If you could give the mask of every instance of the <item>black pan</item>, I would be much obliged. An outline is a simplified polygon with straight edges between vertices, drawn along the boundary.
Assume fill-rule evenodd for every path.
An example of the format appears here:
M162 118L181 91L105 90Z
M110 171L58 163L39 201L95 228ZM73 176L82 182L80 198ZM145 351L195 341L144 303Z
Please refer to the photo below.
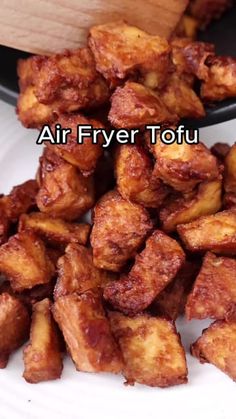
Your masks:
M203 41L214 43L216 47L216 51L218 55L230 55L236 57L236 3L233 8L226 12L220 20L214 22L204 31L200 33L199 38ZM16 63L19 57L20 58L29 56L29 54L6 47L0 46L0 98L10 103L15 104L18 91L16 71ZM197 122L196 120L190 121L188 119L188 125L201 127L214 124L236 118L236 97L235 99L223 101L218 104L207 109L207 116Z

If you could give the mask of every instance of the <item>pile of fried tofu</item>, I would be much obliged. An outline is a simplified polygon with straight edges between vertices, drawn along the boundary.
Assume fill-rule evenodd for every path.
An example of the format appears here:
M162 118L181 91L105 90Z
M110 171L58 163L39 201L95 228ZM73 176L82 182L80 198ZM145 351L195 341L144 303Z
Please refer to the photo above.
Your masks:
M91 28L87 47L48 57L34 56L19 62L18 69L20 92L17 109L19 119L25 127L41 129L46 123L53 129L56 124L72 129L66 145L47 144L40 159L35 178L13 188L9 194L0 196L0 271L2 278L0 289L0 367L5 368L12 352L29 340L24 349L24 379L31 383L60 378L62 372L64 352L69 353L78 371L122 373L128 384L140 383L145 385L163 387L186 383L188 374L184 349L174 321L185 312L187 319L211 318L215 321L191 347L191 353L203 362L210 362L234 379L236 375L236 147L218 143L210 149L203 144L149 144L144 125L158 123L173 127L183 118L199 118L205 115L203 103L236 96L236 60L229 57L216 57L213 46L185 38L175 37L170 41L153 36L123 22L115 22ZM81 124L90 124L95 127L137 128L141 130L137 143L124 145L112 144L105 152L100 143L93 144L88 136L81 145L76 142L76 127ZM82 218L91 209L91 225ZM200 85L200 97L195 89L196 80Z

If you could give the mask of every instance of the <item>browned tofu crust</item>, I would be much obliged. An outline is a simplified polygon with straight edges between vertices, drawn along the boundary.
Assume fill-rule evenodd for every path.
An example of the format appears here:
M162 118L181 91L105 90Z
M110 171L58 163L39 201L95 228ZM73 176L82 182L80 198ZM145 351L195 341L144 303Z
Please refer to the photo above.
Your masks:
M9 355L15 350L19 348L24 342L27 338L29 333L30 322L30 318L28 312L23 303L13 296L5 292L0 295L0 368L5 368L8 362Z
M175 143L166 145L157 136L156 144L151 146L151 150L156 160L156 164L154 170L154 174L176 190L182 192L188 192L192 190L201 182L206 181L210 181L219 177L220 172L220 168L218 163L216 157L212 155L210 151L203 143L195 144L188 144L184 141L182 145ZM146 139L150 147L149 136L147 134Z
M116 180L118 189L123 198L142 205L148 208L158 208L161 204L169 192L168 187L165 186L161 180L153 176L153 164L149 155L141 145L121 145L116 149L115 166Z
M51 308L51 301L47 298L34 304L30 334L30 341L24 350L24 371L23 376L27 382L32 383L39 383L37 382L52 380L60 378L63 366L58 334L55 323L50 310Z
M147 125L168 122L176 122L178 118L176 115L170 112L165 105L159 94L141 84L135 82L127 81L123 87L117 87L117 88L111 97L111 106L108 117L109 120L112 125L117 128L123 128L127 129L132 128L143 128Z
M57 265L58 277L54 292L54 298L56 299L62 296L76 292L80 294L91 289L96 289L103 288L108 281L114 279L114 274L95 267L93 263L92 250L78 244L70 243L67 247L63 256L58 261Z
M164 289L154 300L151 306L151 311L155 314L162 315L173 320L176 320L178 316L184 313L187 300L187 298L191 290L194 280L195 280L200 267L199 261L194 260L186 260L182 267L179 271L174 279Z
M236 194L236 144L234 144L230 149L228 152L224 161L225 166L224 179L224 188L226 192L227 193L231 193Z
M229 144L228 143L218 142L219 143L215 143L211 148L211 151L220 161L225 163L225 159L231 148Z
M209 328L204 330L202 335L195 343L191 345L191 351L192 355L199 359L201 363L207 362L212 364L228 375L231 378L236 382L236 367L235 369L236 361L236 322L232 321L228 322L223 320L219 320L211 324Z
M109 323L102 306L100 296L91 290L81 295L75 293L58 298L54 304L53 309L53 314L62 332L69 351L77 369L81 371L90 372L108 372L117 373L121 372L123 366L121 354L111 332Z
M174 68L170 58L170 47L166 39L151 35L133 26L127 24L123 21L118 21L110 23L96 26L90 28L89 45L94 55L97 69L112 85L117 84L119 80L125 79L128 76L135 76L141 78L146 85L152 88L161 87L165 84L168 77Z
M196 220L190 223L177 226L177 230L187 249L194 252L203 251L212 251L216 253L234 255L236 254L236 212L233 207L232 209L219 212L213 215L203 216Z
M186 309L186 315L189 320L193 318L202 319L206 318L221 319L236 319L236 260L231 258L217 256L209 252L208 251L203 260L203 264L194 284L193 289L188 298Z
M10 238L7 243L3 244L0 248L0 272L6 275L9 280L14 291L18 291L19 292L25 289L31 289L36 285L48 283L55 273L55 268L48 255L44 243L36 236L30 232L21 232L11 237Z
M84 125L91 125L95 129L104 128L104 126L98 121L90 118L86 118L80 114L72 114L70 115L60 115L58 119L51 126L53 131L56 124L60 124L62 128L71 129L71 133L67 135L67 144L61 144L57 145L48 143L47 145L51 150L69 163L77 167L84 176L89 175L93 173L96 167L98 159L102 156L103 151L101 146L102 142L101 135L99 138L99 142L96 144L92 143L92 137L88 137L84 138L82 144L78 144L77 139L78 135L78 131L77 126Z
M110 270L116 272L120 271L127 261L134 257L139 248L145 240L146 237L153 227L153 224L147 211L142 206L130 202L122 198L120 194L116 191L110 191L101 198L94 208L94 222L91 235L91 243L93 251L93 257L94 265L98 268Z
M111 282L104 288L104 298L110 302L112 306L126 314L135 314L147 308L158 294L166 287L175 276L185 260L185 254L177 241L169 237L157 229L146 242L146 247L140 254L136 256L134 264L128 275L123 275L120 280Z
M181 344L180 338L173 323L163 318L152 317L146 314L141 314L131 318L117 312L110 312L109 317L112 331L119 343L124 360L124 375L128 384L132 385L136 382L150 386L165 387L185 383L187 383L187 368L184 349Z
M40 188L36 199L38 208L42 212L54 217L58 217L70 221L78 219L88 211L94 205L94 185L92 176L85 177L79 172L77 168L59 157L48 149L47 148L40 160L40 167L39 176Z
M38 212L34 212L29 214L23 214L20 218L18 226L18 231L22 231L29 230L33 232L38 236L50 244L57 246L66 245L71 242L78 243L84 245L87 243L91 227L89 224L83 223L70 223L65 221L60 218L54 218L43 213Z
M236 59L231 57L214 57L209 60L209 68L207 77L201 86L201 95L202 99L206 102L219 101L236 96Z
M222 208L222 179L220 175L219 179L208 182L204 182L200 183L197 189L185 195L175 194L169 196L164 203L160 210L159 215L162 227L165 232L171 232L175 230L178 225L188 223L197 219L201 216L214 214Z

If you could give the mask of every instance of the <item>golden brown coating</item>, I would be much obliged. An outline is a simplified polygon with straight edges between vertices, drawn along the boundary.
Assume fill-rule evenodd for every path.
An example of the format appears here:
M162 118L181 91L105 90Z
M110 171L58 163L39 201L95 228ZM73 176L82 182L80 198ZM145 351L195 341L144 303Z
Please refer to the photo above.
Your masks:
M201 216L213 214L220 210L222 203L222 179L221 178L208 182L204 182L200 183L196 191L195 190L184 196L179 194L171 195L164 203L160 211L159 216L163 230L167 232L171 232L175 230L178 224L184 224L195 220Z
M77 219L87 212L94 205L94 192L93 177L85 177L80 173L76 167L68 163L54 154L47 148L40 160L40 172L39 176L40 184L40 188L36 199L37 205L41 212L45 213L51 216L61 218L70 221Z
M0 245L1 245L7 241L9 235L10 223L7 217L1 209L0 210Z
M236 206L236 194L232 193L225 193L223 199L223 208L225 209L229 209Z
M202 267L197 277L192 291L188 298L186 309L186 315L189 320L193 318L202 319L208 318L219 319L236 319L236 260L231 258L217 256L212 253L207 252L204 258Z
M224 11L228 9L232 4L232 0L191 0L189 6L189 13L194 17L199 20L200 23L203 28L207 25L214 19L216 19L220 17Z
M186 67L188 72L192 74L201 80L205 80L208 76L208 72L209 70L207 64L209 59L213 58L215 53L215 49L214 45L209 43L203 42L191 42L184 46L182 53L184 57Z
M129 81L122 87L118 87L113 94L111 98L111 106L108 118L112 125L117 128L126 128L124 129L143 127L149 124L155 124L167 122L173 122L177 120L177 116L169 112L159 95L152 90L138 83Z
M78 144L77 140L78 134L77 125L90 125L94 128L98 129L100 128L104 128L100 122L93 119L89 119L79 114L73 114L71 115L60 115L59 117L51 127L53 131L56 124L60 124L62 128L71 129L71 134L67 135L67 144L61 144L57 145L48 143L47 145L51 150L69 163L77 167L84 176L86 176L94 172L98 160L102 154L102 139L100 135L99 140L97 144L92 144L92 137L88 137L84 138L82 144Z
M151 307L152 312L158 315L162 315L171 319L176 320L178 316L184 313L187 298L191 290L194 281L196 277L199 270L199 262L193 259L194 260L186 260L182 267L177 274L173 281L159 294L154 300Z
M7 243L3 244L0 248L0 272L7 276L11 283L11 285L14 291L20 291L32 288L36 285L48 283L53 276L55 271L54 266L47 253L44 243L31 232L22 232L10 237Z
M220 101L224 99L231 98L236 96L236 59L232 57L214 57L209 60L209 68L207 77L201 86L201 96L205 102Z
M137 75L141 77L146 85L151 88L162 87L168 78L170 72L174 70L170 58L170 47L166 39L156 36L151 35L133 26L128 25L123 20L102 25L95 26L90 29L89 44L95 58L97 70L102 73L105 78L109 81L111 85L116 84L118 80L124 79L128 76L132 76Z
M38 186L36 180L29 180L19 185L14 187L13 187L9 194L4 196L0 197L0 212L3 212L7 218L11 222L16 222L21 214L25 213L36 206L36 197L38 190Z
M91 289L103 288L106 283L113 278L113 274L109 272L96 268L93 263L92 250L78 244L71 243L67 247L63 256L57 262L58 277L54 292L54 298L56 299L62 296L76 292L80 294Z
M212 364L231 377L236 382L236 371L235 367L236 361L236 321L227 322L223 320L219 320L211 324L209 328L204 330L202 335L191 347L191 351L192 355L199 359L200 362L203 363L207 362Z
M226 156L225 160L224 161L225 166L224 179L224 188L227 193L231 193L235 194L236 192L236 144L234 144L230 149Z
M83 223L70 223L63 220L59 218L55 218L51 217L46 214L38 212L34 212L29 214L23 214L20 219L18 227L18 231L31 230L42 239L55 246L66 245L70 243L70 242L77 243L84 245L87 243L90 231L91 228L89 224Z
M199 23L197 19L185 13L184 14L181 18L175 31L175 35L179 37L184 37L189 38L194 40L196 38L199 26Z
M143 310L149 306L157 295L167 286L177 273L185 260L185 255L181 247L177 242L157 229L147 240L145 249L135 258L135 262L128 275L121 276L120 280L111 282L106 285L104 289L104 298L109 301L115 309L119 310L126 314L135 314Z
M42 64L48 58L45 56L35 56L37 55L24 59L19 59L17 63L17 71L19 87L21 92L24 92L28 86L33 85L34 85L37 74L41 68Z
M190 39L185 37L174 37L170 42L172 53L172 60L175 66L175 74L180 78L186 82L190 87L192 87L195 79L193 75L189 71L189 67L187 64L186 59L184 54L184 50L186 46L192 43Z
M218 142L219 143L215 143L211 148L211 152L221 161L224 162L225 159L227 155L231 148L229 144L228 143L224 143Z
M195 188L198 183L205 181L210 181L219 177L220 169L216 157L212 155L210 151L203 143L195 144L188 144L184 141L181 145L176 142L172 144L164 144L157 135L156 144L151 146L151 149L156 160L156 164L154 170L154 174L176 190L182 192L188 192ZM149 141L149 136L147 136L147 140Z
M24 350L24 371L23 376L28 383L36 383L60 378L63 367L58 334L54 320L51 313L51 301L47 298L34 304L30 334L30 341Z
M12 352L20 347L24 343L28 336L30 324L30 318L27 310L20 300L9 294L4 292L4 293L0 295L0 368L5 368L7 364L9 356Z
M180 118L201 118L205 116L205 111L202 102L194 91L185 80L183 80L175 74L173 74L164 89L160 92L160 96L166 106L171 113L176 115Z
M179 234L186 247L191 251L212 251L215 253L234 255L236 254L236 211L232 210L226 210L213 215L203 216L191 223L179 225L177 228Z
M142 205L149 208L158 208L162 203L169 191L167 187L157 178L153 176L153 164L150 157L143 147L136 145L122 145L117 148L115 160L115 170L118 189L123 198Z
M110 191L101 198L94 208L94 222L91 235L91 243L93 250L93 258L94 264L97 268L110 270L116 272L120 271L121 269L129 259L133 258L153 226L151 219L147 211L142 206L130 202L122 198L120 194L116 191Z
M123 366L121 354L111 332L109 323L101 303L100 296L93 292L89 291L80 295L75 293L58 298L54 304L53 309L53 314L62 332L69 351L74 362L77 370L88 372L106 372L119 373Z
M166 387L179 384L187 383L187 368L185 354L180 338L173 323L163 318L152 317L146 314L138 315L131 318L117 312L110 312L109 314L111 329L119 343L124 360L124 375L128 384L132 385L136 382L149 386Z

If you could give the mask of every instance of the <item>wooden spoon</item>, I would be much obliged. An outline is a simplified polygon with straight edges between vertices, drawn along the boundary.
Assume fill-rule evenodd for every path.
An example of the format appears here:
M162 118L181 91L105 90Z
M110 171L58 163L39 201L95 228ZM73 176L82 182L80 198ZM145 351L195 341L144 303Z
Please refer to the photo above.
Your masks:
M108 22L120 19L124 19L129 23L137 26L142 29L146 30L150 33L155 34L169 38L176 26L188 3L188 0L1 0L0 23L0 44L24 51L40 54L48 54L68 48L76 48L85 44L88 32L88 28L94 25Z

